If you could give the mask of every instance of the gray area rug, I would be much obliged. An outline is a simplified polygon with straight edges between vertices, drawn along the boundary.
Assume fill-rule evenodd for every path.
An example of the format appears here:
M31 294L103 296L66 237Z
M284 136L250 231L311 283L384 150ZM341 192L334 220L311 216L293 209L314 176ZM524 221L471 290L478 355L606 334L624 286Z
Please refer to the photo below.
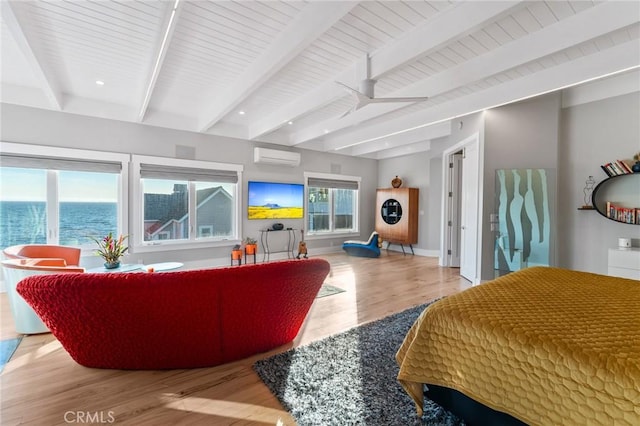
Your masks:
M323 284L320 289L316 297L316 298L320 298L340 293L345 292L346 290L327 284Z
M254 366L255 371L294 418L299 426L334 425L338 426L349 425L403 426L410 425L462 425L463 423L450 413L428 399L425 402L425 412L422 418L418 418L413 402L397 381L398 368L395 355L407 332L417 317L427 305L424 304L310 344L258 361Z

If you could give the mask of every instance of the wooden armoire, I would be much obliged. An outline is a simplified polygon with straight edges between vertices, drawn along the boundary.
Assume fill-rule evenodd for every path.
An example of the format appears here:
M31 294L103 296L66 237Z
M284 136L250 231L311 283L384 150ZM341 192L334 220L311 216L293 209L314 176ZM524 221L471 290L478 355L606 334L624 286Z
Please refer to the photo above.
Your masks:
M383 188L377 190L376 203L376 210L375 229L378 233L383 241L396 244L408 244L410 245L418 243L418 212L419 192L418 188Z

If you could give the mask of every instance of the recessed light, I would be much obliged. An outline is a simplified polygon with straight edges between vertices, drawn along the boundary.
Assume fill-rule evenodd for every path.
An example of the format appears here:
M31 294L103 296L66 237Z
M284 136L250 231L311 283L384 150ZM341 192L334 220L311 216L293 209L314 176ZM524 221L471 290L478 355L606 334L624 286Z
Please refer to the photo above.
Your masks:
M106 83L105 82L101 80L97 80L95 81L96 85L102 86Z
M240 115L245 115L245 111L242 111L242 110L237 113Z
M324 133L327 134L329 133L329 130L328 129L324 129Z
M288 124L291 125L293 124L293 121L289 121Z

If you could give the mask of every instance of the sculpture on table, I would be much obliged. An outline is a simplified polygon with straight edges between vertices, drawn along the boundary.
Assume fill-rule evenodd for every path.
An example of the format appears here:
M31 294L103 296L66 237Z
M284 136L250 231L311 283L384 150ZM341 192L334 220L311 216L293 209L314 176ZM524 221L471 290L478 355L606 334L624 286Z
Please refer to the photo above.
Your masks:
M593 207L591 203L592 195L593 190L596 182L595 181L593 177L594 176L589 176L587 180L585 182L585 186L583 190L584 196L584 203L582 207L584 209L592 209Z

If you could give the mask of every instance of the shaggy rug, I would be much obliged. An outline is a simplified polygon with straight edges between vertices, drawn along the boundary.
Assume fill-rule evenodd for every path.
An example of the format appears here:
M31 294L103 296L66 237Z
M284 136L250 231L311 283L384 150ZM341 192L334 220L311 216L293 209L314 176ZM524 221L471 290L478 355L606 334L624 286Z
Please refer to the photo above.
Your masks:
M320 298L336 294L343 292L345 292L345 290L328 284L323 284L320 289L316 297L316 298Z
M403 425L459 425L463 423L446 410L429 400L425 400L425 412L422 418L418 418L413 402L397 381L398 367L395 360L395 355L405 335L417 317L427 305L424 304L307 345L258 361L254 366L255 371L294 418L299 426L334 425L377 425L383 426Z

